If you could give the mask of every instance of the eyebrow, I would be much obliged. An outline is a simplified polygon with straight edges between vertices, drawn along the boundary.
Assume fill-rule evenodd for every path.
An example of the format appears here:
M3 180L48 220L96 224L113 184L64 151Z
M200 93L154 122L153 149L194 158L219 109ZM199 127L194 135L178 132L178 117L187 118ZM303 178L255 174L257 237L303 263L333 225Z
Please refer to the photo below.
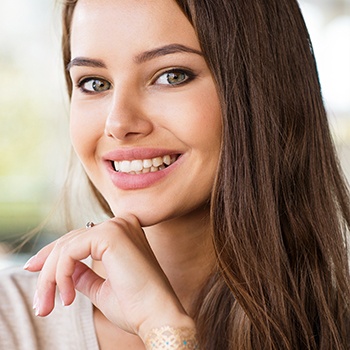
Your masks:
M158 57L176 53L191 53L203 56L202 52L184 45L178 44L171 44L164 46L147 51L144 52L138 55L134 59L136 63L142 63L144 62Z
M82 57L76 57L69 62L66 68L68 71L74 66L81 66L99 68L107 68L106 64L102 61L101 60L93 59Z
M176 53L190 53L199 55L203 56L202 52L184 45L178 44L171 44L164 46L140 53L133 60L138 64L140 64L158 57ZM107 68L106 64L101 60L93 59L82 57L76 57L69 62L67 66L68 71L74 66L83 66L97 68Z

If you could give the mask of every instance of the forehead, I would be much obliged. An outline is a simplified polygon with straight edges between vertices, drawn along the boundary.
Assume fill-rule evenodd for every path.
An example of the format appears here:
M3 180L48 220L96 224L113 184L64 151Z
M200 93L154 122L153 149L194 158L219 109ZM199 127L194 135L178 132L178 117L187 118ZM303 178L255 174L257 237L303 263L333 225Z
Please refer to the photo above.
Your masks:
M120 54L125 51L140 51L149 49L155 46L165 45L171 43L177 43L190 46L195 49L200 50L200 46L194 30L192 26L174 0L79 0L74 11L72 26L71 40L72 56L87 54L83 51L96 51L117 48Z

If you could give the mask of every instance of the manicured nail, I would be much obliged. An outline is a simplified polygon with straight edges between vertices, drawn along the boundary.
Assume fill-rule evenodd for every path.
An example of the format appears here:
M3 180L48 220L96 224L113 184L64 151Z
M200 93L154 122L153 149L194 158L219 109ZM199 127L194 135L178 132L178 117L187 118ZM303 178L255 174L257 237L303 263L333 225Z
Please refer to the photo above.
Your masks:
M38 304L38 299L37 292L36 290L34 295L33 302L33 309L36 309Z
M36 308L35 311L35 316L40 316L40 312L39 308Z
M35 255L33 256L27 261L23 267L24 270L27 270L29 267L32 261L36 256Z
M38 316L40 315L40 304L39 299L37 293L37 291L36 291L34 296L33 303L33 308L35 311L35 315Z
M62 305L63 306L65 307L66 305L63 298L61 294L59 294Z

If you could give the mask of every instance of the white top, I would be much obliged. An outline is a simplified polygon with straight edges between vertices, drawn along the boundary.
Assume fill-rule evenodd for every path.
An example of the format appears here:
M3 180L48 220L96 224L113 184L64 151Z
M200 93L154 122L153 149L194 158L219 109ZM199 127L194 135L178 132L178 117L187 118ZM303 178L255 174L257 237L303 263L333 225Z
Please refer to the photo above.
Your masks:
M12 268L0 271L0 349L13 350L98 350L99 348L93 321L93 309L90 300L78 292L76 299L72 305L67 307L62 306L58 297L56 301L56 306L53 312L48 316L43 318L35 316L34 310L32 308L33 299L36 287L37 274L28 272L18 268Z

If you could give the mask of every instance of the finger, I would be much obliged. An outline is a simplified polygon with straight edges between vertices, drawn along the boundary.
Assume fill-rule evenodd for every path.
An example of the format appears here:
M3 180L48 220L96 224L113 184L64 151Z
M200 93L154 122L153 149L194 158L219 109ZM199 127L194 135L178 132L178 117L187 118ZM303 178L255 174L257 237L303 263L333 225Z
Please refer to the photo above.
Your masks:
M65 258L60 257L57 264L56 277L56 281L59 291L61 301L64 306L68 306L74 301L76 293L75 292L75 288L72 276L74 272L77 262L73 259L69 257ZM63 263L65 268L61 268L62 265ZM61 264L61 260L65 261Z
M31 257L25 264L23 268L31 272L36 272L41 270L47 258L53 249L57 241L53 241L40 250L37 254Z
M81 273L86 272L85 279L88 275L91 279L93 276L98 277L90 268L80 261L86 258L91 254L91 243L90 239L93 239L93 234L84 233L84 241L82 241L80 233L75 237L70 239L66 244L59 257L56 267L56 281L60 294L63 305L69 305L74 301L76 293L75 294L75 289L79 289L77 285L82 278Z
M53 248L51 254L47 258L41 269L38 279L37 284L37 289L33 307L36 309L36 315L41 316L47 316L53 309L55 305L56 284L55 269L57 258L57 254Z
M35 310L35 314L38 316L47 316L53 310L54 306L54 301L56 289L56 285L54 282L50 281L46 281L44 282L39 290L39 287L35 293L33 304L33 309Z
M75 266L75 270L73 276L72 276L76 290L77 290L83 294L88 297L95 306L99 307L99 297L102 286L106 281L98 275L92 270L88 266L81 262L77 262Z
M57 241L55 246L46 260L41 272L38 287L38 296L40 299L44 298L43 303L48 306L53 306L52 302L53 294L44 294L42 290L44 283L52 283L57 284L61 300L64 305L70 305L74 300L76 295L75 290L75 284L72 277L80 261L88 257L91 253L91 247L95 234L91 232L92 228L87 231L85 229L73 232L64 236Z
M74 300L75 294L73 283L69 278L74 271L74 260L65 258L63 263L68 271L72 271L69 276L69 272L65 273L57 279L57 269L62 264L58 262L62 259L62 253L65 249L66 241L72 239L72 237L79 235L81 231L73 231L45 247L41 250L31 262L33 262L33 266L37 267L41 265L41 271L38 278L37 287L36 299L34 302L37 314L41 316L46 316L53 310L57 284L60 290L61 288L66 296L67 300Z
M36 254L29 259L28 260L23 267L24 269L29 271L31 272L35 272L40 271L45 263L47 258L50 254L58 242L61 241L66 240L75 235L82 232L86 231L86 229L81 229L79 230L71 231L58 239L48 244L44 247Z

